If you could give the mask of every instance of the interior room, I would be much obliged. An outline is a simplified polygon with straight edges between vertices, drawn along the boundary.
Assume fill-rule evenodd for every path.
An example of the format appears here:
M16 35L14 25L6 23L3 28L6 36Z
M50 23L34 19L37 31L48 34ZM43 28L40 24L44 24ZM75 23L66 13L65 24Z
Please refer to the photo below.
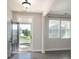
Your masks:
M8 49L7 55L7 59L71 59L71 0L7 0L7 43L8 41L7 46L7 51Z

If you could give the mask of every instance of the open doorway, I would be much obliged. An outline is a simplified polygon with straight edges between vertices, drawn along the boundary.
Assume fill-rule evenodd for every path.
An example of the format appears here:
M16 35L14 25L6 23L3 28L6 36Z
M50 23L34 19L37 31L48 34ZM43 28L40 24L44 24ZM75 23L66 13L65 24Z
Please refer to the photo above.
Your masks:
M24 24L19 24L19 51L30 51L31 50L31 46L32 34L32 24L30 23L26 23Z

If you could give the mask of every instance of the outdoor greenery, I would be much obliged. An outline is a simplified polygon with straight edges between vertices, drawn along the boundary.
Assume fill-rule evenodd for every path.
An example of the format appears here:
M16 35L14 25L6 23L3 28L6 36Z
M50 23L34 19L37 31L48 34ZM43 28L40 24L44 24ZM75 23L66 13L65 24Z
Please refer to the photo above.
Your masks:
M32 37L32 33L31 28L26 27L24 27L29 25L27 24L25 25L24 23L23 26L22 24L20 30L19 34L20 32L19 39L19 47L22 48L26 48L30 47L30 45Z
M21 36L21 38L32 39L31 31L27 29L23 30L22 29L22 34L25 36Z
M23 29L20 35L19 43L30 43L32 38L31 31L32 30L24 29ZM26 46L26 45L25 44L25 46Z

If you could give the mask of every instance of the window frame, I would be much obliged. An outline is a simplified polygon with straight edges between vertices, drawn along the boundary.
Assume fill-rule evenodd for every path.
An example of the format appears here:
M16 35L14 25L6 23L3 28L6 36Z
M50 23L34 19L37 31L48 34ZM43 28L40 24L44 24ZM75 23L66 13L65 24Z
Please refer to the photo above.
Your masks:
M71 39L71 19L69 18L48 18L48 39ZM59 20L60 22L60 38L49 38L49 20ZM61 38L61 21L69 21L70 23L70 38Z
M70 38L61 38L61 34L60 34L60 39L71 39L71 19L70 18L61 18L61 21L60 21L61 22L61 21L69 21L70 22ZM62 30L60 29L60 31ZM60 25L60 26L62 26ZM60 27L61 28L61 27Z

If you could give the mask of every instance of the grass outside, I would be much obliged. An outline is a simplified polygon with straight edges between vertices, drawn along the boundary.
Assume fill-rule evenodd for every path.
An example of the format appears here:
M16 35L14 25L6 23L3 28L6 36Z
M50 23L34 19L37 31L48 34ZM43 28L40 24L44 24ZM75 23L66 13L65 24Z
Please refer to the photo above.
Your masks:
M26 48L30 47L31 40L30 36L20 36L19 39L19 48Z
M31 41L31 40L30 36L20 36L19 39L20 37L19 42L20 43L30 43Z

